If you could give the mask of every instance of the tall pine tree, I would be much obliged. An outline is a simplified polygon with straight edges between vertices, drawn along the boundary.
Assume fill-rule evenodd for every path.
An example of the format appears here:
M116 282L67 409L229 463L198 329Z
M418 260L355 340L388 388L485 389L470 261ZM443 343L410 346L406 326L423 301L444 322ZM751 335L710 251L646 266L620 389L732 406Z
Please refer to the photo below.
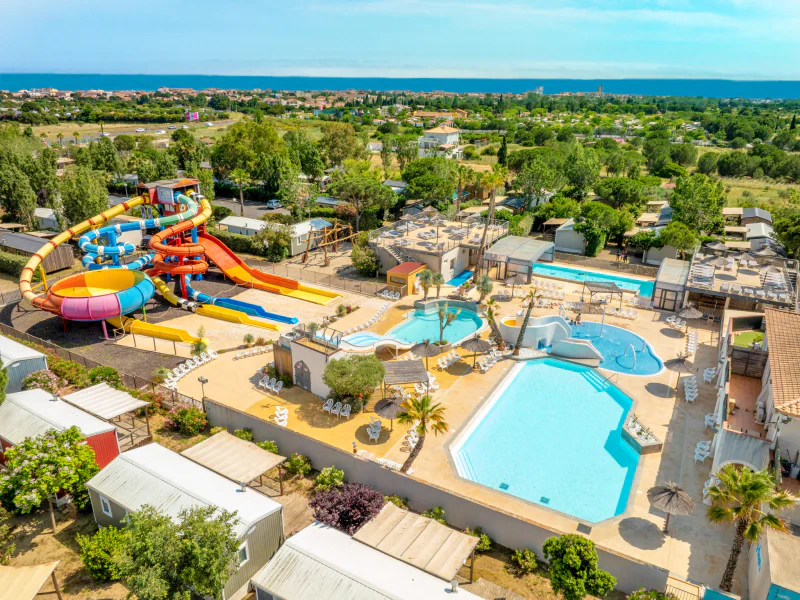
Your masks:
M792 130L796 129L796 124L797 126L796 119L796 115L793 115L792 120L790 125L790 129Z
M507 166L508 149L507 146L507 137L503 136L501 144L497 155L498 159L498 163L502 166Z

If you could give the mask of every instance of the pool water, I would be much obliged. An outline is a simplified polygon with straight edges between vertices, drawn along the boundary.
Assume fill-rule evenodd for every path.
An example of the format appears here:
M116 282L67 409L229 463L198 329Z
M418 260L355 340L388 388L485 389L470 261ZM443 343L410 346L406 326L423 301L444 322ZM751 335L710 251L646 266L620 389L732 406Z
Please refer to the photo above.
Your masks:
M343 340L354 346L361 347L367 347L383 339L385 337L371 332L358 332L344 337Z
M602 354L603 358L599 367L625 374L644 376L658 374L663 368L663 363L643 338L625 329L607 324L602 325L596 322L583 321L582 325L571 325L572 338L588 340Z
M638 296L652 298L655 281L642 280L609 274L604 274L551 264L535 263L532 267L532 273L544 276L550 276L580 282L588 281L597 282L612 282L617 284L621 288L637 292Z
M451 279L446 282L446 285L457 287L463 284L470 279L473 275L473 271L469 270L465 270L460 273Z
M427 339L434 341L439 341L439 322L438 309L427 313L418 309L411 312L406 320L389 331L386 335L405 343L414 343L421 342ZM482 325L482 319L475 312L462 308L457 317L444 331L444 339L452 343L456 343L476 332ZM449 307L448 312L457 313L460 309Z
M590 522L596 522L622 514L626 510L640 454L622 438L622 428L633 401L591 368L550 358L518 363L498 390L479 411L450 449L459 475L477 483Z

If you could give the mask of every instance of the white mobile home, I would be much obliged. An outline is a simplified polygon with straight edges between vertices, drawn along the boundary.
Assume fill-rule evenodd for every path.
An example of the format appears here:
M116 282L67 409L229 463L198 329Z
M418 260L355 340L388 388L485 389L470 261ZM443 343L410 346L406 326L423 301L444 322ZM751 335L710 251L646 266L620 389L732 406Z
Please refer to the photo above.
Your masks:
M46 355L36 350L4 336L0 336L0 359L3 368L7 369L8 377L8 383L5 391L9 393L21 391L22 379L33 372L48 369Z

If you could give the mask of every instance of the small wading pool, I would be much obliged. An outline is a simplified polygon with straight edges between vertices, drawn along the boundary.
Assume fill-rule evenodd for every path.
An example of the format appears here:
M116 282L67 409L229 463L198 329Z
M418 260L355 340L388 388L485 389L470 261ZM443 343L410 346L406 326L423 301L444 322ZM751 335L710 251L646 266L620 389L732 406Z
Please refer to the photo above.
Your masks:
M449 449L459 475L463 478L592 523L620 515L626 510L640 455L622 436L622 427L632 406L632 400L591 368L550 358L518 363L498 389L478 411Z
M446 282L446 285L457 287L468 281L473 276L473 272L470 270L465 270Z
M384 337L390 337L405 343L417 343L425 340L438 341L440 336L438 310L427 312L417 309L408 313L406 320L390 330ZM444 339L451 343L456 343L473 334L481 328L483 323L481 317L471 310L461 309L457 318L444 330ZM448 312L454 313L458 312L459 308L449 307Z
M604 356L599 367L624 374L644 376L658 374L663 368L663 363L644 339L628 330L608 324L602 325L596 322L585 321L580 325L571 325L572 338L588 340ZM600 335L602 328L602 338Z
M596 282L611 282L616 283L619 287L636 292L639 296L651 298L654 290L654 281L636 279L627 277L581 270L573 268L550 264L539 263L535 263L532 267L532 273L544 276L549 276L579 282L589 281Z

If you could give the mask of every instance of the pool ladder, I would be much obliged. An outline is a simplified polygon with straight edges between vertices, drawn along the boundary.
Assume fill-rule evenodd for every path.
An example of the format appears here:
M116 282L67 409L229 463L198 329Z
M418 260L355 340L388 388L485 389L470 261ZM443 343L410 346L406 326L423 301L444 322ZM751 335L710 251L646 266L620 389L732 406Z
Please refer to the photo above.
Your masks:
M632 353L633 359L633 368L631 369L635 370L636 368L636 352L634 347L632 343L630 343L626 348L622 356L623 359L627 354L629 348L630 349Z

